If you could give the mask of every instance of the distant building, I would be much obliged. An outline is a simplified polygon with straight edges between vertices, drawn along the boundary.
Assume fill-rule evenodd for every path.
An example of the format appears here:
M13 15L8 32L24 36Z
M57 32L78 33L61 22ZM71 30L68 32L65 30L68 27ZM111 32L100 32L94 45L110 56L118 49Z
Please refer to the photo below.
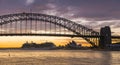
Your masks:
M74 49L81 48L81 47L80 43L78 46L77 43L74 41L70 42L64 47Z
M115 43L117 44L112 44L106 45L106 48L112 50L120 50L120 43Z
M47 42L39 44L39 47L43 47L46 48L44 47L51 48L55 48L56 46L54 43L50 42Z
M29 43L27 42L23 44L22 47L23 48L45 48L43 49L47 48L45 49L55 48L57 46L55 44L51 42L47 42L39 44L37 44L33 42Z

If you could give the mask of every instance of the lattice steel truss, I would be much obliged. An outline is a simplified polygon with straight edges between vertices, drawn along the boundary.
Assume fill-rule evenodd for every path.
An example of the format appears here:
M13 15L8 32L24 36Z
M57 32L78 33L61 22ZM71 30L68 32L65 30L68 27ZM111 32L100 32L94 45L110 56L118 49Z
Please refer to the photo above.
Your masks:
M88 36L94 35L98 36L99 34L99 32L97 32L92 29L90 29L82 25L72 21L68 20L67 19L55 16L43 14L35 13L16 13L18 14L14 14L4 15L0 16L0 26L2 26L2 25L10 23L12 27L12 22L23 21L31 20L32 22L32 20L37 21L42 21L51 23L65 28L71 31L77 35L90 35ZM82 38L84 39L88 42L93 46L96 47L94 46L98 46L99 42L99 37L94 38L90 38L84 37Z

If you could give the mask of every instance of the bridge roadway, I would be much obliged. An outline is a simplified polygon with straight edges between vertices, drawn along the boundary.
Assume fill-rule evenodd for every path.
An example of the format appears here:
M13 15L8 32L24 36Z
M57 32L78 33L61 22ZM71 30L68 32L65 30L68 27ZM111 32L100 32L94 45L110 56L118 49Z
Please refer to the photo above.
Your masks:
M16 34L12 33L6 34L8 33L4 34L0 34L0 36L54 36L59 37L57 36L62 37L81 37L94 38L103 37L99 35L95 36L97 35L79 35L67 34L42 34L30 33L14 33ZM112 38L116 39L120 39L120 36L112 36Z

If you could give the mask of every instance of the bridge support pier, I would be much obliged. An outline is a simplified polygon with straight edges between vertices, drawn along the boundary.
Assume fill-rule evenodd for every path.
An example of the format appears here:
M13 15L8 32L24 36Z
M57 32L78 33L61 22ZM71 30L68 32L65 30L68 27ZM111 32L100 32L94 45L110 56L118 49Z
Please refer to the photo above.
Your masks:
M112 43L111 40L111 30L109 26L104 26L106 27L101 28L100 33L101 36L99 42L99 47L103 49L107 47L106 46Z

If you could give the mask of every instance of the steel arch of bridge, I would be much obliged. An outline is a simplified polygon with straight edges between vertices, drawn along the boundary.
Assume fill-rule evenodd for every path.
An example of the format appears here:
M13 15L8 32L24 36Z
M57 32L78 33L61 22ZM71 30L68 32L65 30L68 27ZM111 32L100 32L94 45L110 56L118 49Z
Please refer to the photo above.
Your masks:
M91 36L92 35L97 36L100 34L92 29L90 29L82 25L77 23L64 18L59 17L50 15L35 13L17 13L15 14L4 15L0 16L0 26L1 26L8 23L19 21L21 21L34 20L48 22L54 24L65 28L71 31L77 35L82 35L82 36L86 35ZM96 37L94 40L93 38L81 37L91 44L93 45L91 46L97 46L99 43L99 37Z

